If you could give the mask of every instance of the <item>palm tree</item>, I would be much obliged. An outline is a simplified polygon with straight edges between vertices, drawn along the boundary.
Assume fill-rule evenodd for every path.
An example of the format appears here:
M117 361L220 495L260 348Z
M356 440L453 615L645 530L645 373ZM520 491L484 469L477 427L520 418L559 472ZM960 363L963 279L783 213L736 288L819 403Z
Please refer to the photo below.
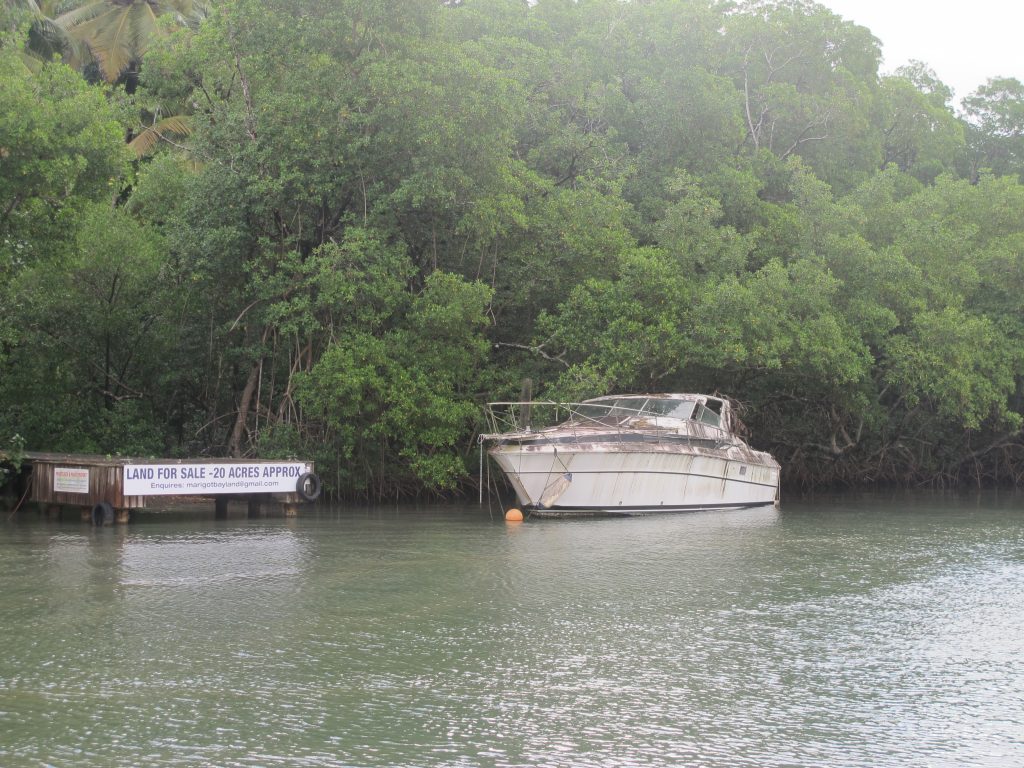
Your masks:
M28 16L32 20L23 54L25 64L32 71L38 71L43 63L59 56L72 67L80 69L89 58L89 53L87 48L68 34L55 20L60 4L60 0L5 0L6 6Z
M182 26L195 26L207 13L206 5L196 0L86 0L83 4L57 17L55 22L74 39L86 45L97 63L102 77L112 83L132 74L151 42L161 31L156 19L170 12Z

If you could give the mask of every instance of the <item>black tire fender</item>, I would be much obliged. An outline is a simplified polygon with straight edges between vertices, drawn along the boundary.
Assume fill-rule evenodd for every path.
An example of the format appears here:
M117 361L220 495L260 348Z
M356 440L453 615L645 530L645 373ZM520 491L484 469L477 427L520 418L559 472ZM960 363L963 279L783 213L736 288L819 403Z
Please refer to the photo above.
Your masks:
M320 495L322 488L321 480L316 474L307 472L300 475L296 484L296 492L304 501L311 502L315 501Z
M114 510L111 504L105 501L97 503L92 509L91 516L92 525L97 526L112 525L114 521Z

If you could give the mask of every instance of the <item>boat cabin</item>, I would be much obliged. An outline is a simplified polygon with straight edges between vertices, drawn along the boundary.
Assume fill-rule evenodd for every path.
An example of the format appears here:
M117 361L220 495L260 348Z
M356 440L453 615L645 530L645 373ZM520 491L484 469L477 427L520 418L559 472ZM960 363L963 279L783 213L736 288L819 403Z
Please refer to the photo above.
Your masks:
M596 422L607 425L621 425L628 421L640 419L653 419L655 423L664 425L668 421L694 420L715 428L728 430L731 426L729 406L727 401L717 398L699 395L668 395L646 396L631 395L627 396L608 396L586 401L574 407L571 421Z

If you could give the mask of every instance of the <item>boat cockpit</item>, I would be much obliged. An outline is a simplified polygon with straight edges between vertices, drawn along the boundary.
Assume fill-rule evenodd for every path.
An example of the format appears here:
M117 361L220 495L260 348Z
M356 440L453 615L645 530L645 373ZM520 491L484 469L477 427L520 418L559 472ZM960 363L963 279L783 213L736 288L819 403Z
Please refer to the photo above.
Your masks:
M657 426L666 425L670 421L694 420L716 428L724 428L725 402L715 398L672 396L647 397L643 396L621 396L596 399L579 404L573 410L570 422L595 422L605 425L621 425L637 420L652 420Z

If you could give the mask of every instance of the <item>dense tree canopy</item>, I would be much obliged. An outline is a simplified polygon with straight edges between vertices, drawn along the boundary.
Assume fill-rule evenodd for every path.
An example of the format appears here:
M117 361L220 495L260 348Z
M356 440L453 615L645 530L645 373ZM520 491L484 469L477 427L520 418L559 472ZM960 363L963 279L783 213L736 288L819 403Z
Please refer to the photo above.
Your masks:
M744 2L567 0L401 0L226 0L210 3L85 1L8 13L0 56L0 359L0 439L18 433L34 448L192 455L309 456L337 495L375 497L457 490L470 482L482 402L518 396L524 377L546 398L578 398L628 391L717 391L737 400L754 444L778 455L789 488L880 483L1020 483L1024 472L1024 116L1024 87L1013 78L992 78L955 109L949 89L920 61L879 77L879 43L870 32L807 0ZM57 52L87 77L51 60Z

